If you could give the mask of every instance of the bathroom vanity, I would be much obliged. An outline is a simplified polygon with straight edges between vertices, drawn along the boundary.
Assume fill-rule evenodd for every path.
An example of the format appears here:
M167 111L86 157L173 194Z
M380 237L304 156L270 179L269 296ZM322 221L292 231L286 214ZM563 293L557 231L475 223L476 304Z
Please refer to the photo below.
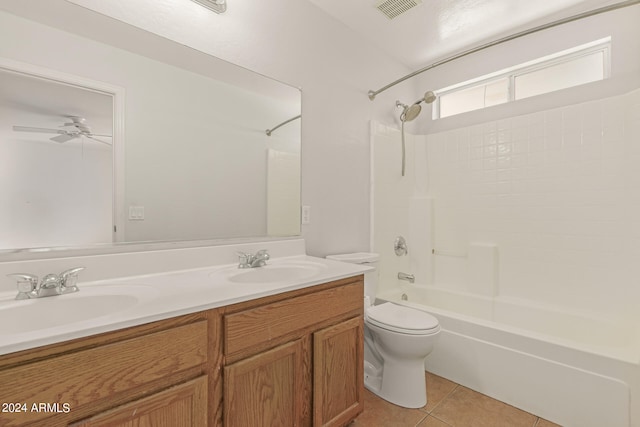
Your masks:
M0 426L34 425L39 426L129 426L141 422L156 426L237 426L280 425L321 426L346 425L363 410L363 275L358 274L257 298L246 298L242 301L116 330L6 354L0 357Z

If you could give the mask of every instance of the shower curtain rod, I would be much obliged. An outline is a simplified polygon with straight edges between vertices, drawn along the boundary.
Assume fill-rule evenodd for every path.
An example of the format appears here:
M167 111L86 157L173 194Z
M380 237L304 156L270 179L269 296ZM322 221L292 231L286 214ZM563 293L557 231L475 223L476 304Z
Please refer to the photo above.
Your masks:
M277 129L297 119L301 118L301 114L284 121L273 128L271 129L267 129L265 132L267 136L271 136L271 133Z
M372 102L378 94L404 81L436 67L477 52L496 45L524 36L560 25L603 13L634 5L640 3L640 0L627 0L575 15L519 32L487 43L451 56L420 69L405 76L375 91L370 89L367 95Z

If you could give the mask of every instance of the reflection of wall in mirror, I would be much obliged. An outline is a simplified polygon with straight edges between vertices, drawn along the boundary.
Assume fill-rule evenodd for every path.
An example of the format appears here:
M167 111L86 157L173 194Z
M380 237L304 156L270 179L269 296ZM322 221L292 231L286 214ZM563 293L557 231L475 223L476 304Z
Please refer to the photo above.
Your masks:
M94 134L111 134L113 103L110 95L71 86L47 79L33 77L25 74L0 70L0 133L0 231L0 249L8 249L59 246L80 246L111 241L113 224L112 207L113 182L112 171L112 152L109 138L101 138L102 143L84 136L60 135L61 128L68 132L77 130L72 126L60 127L66 122L72 122L65 115L91 117L86 123ZM12 126L23 126L22 132L14 130ZM42 132L34 132L31 128L37 128Z
M38 65L123 87L126 91L125 108L126 161L125 212L131 206L144 206L144 221L127 221L124 241L184 240L228 237L267 236L266 150L264 130L299 113L299 107L233 86L184 70L5 13L0 11L0 26L9 37L0 38L0 56ZM295 141L299 151L299 131ZM70 54L50 54L63 51Z
M0 175L0 249L8 249L59 246L75 246L110 242L112 237L112 163L111 150L98 147L89 147L91 143L79 142L60 144L48 140L49 136L34 138L9 131L5 133L6 126L2 126L3 131L0 135L0 158L2 162ZM5 109L0 107L0 117L9 117Z
M291 152L279 151L270 148L268 152L267 173L267 230L269 236L292 236L299 233L300 215L300 154Z

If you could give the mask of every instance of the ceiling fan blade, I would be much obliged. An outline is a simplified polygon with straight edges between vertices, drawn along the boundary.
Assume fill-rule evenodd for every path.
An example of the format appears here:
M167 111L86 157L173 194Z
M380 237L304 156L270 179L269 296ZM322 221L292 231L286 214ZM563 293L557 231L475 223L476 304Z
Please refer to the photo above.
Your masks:
M84 135L88 138L94 140L103 144L111 146L113 144L96 138L92 135Z
M59 143L63 143L79 137L79 135L75 134L70 134L66 133L64 134L50 138L50 140Z
M62 135L67 134L67 131L62 130L52 129L33 127L17 126L13 126L13 131L26 132L48 133L60 134Z
M88 136L94 136L105 137L112 138L112 135L102 134L98 134L92 133Z

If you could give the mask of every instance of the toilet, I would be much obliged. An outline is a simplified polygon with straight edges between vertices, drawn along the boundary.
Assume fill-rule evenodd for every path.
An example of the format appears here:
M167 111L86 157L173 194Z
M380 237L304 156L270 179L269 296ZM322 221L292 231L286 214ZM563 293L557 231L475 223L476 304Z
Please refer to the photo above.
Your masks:
M364 382L367 389L384 399L396 405L408 408L420 408L426 405L427 400L424 363L425 359L434 347L440 332L439 322L434 316L422 311L388 302L377 305L372 304L375 300L378 278L377 264L379 259L378 254L360 252L356 253L326 256L329 259L371 266L377 269L365 274L364 320L365 328L364 370L365 374Z

